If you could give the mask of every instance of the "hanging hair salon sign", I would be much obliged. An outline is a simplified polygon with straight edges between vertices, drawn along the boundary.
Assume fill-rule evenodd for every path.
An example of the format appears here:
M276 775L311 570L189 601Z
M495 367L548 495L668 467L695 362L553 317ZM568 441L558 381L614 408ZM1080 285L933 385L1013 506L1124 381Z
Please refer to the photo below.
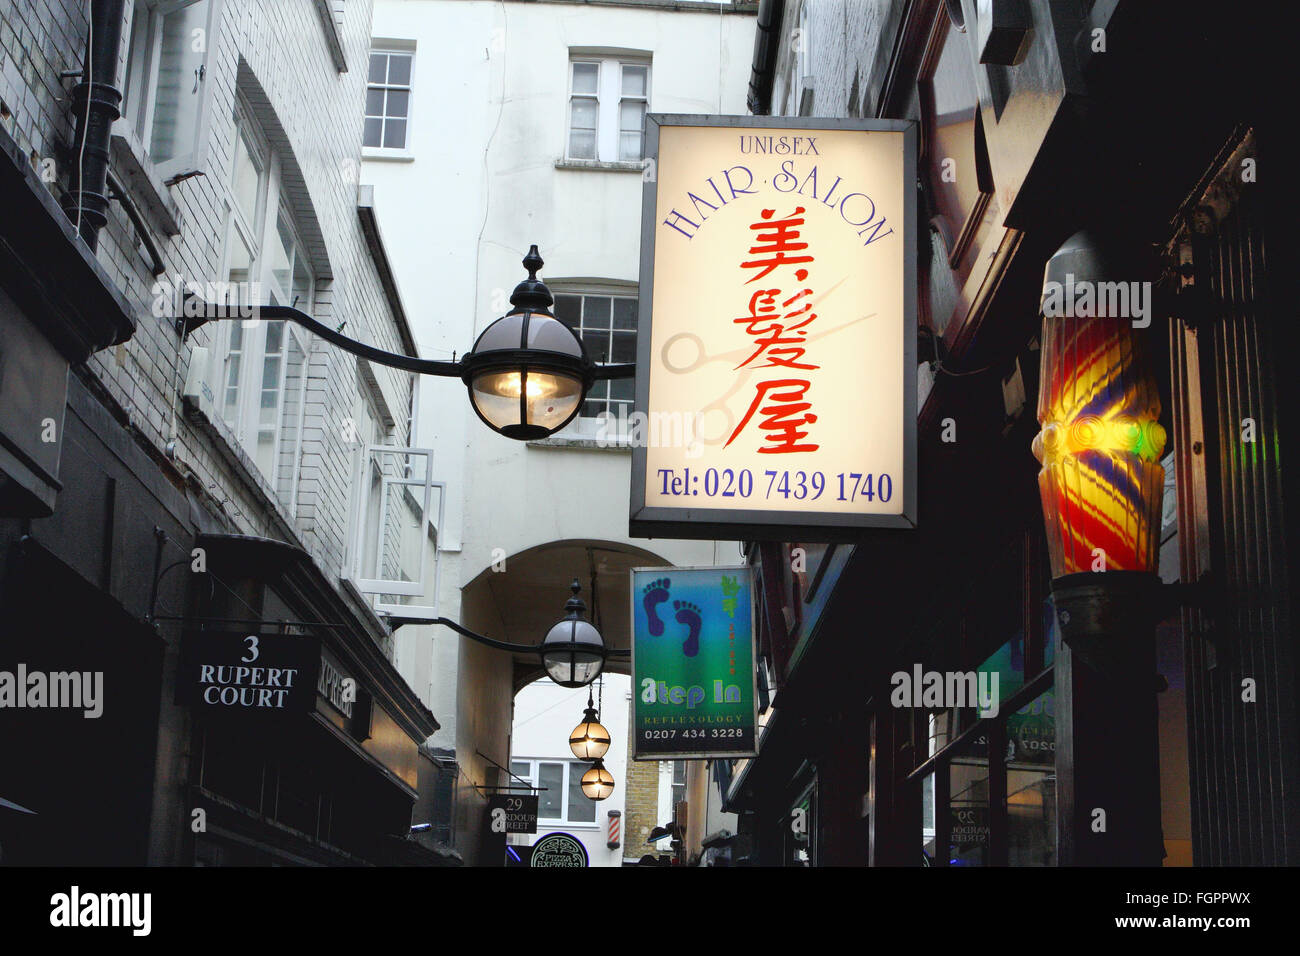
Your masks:
M634 440L631 534L646 537L846 540L867 527L915 527L916 329L916 131L909 122L649 115L646 146L654 162L644 191L636 407L647 427L642 440Z

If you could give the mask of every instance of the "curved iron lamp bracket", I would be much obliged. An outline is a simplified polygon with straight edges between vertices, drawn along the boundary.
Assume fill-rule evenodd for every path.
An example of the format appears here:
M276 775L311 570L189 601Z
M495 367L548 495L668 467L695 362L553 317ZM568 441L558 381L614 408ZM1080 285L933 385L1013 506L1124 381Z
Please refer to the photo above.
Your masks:
M184 296L182 314L175 317L176 330L184 342L193 331L214 320L255 319L292 321L341 349L376 364L404 370L418 374L444 377L465 378L466 362L425 359L379 349L346 336L293 307L267 304L253 307L254 315L250 317L245 306L230 306L200 301L194 293L186 292ZM612 365L593 365L591 371L595 380L634 378L635 364Z
M397 368L420 374L460 378L463 373L462 362L430 360L379 349L343 335L293 307L266 304L252 307L254 315L250 317L243 306L228 306L200 301L196 306L191 304L198 298L191 293L186 293L182 315L176 317L176 329L184 341L195 330L214 320L283 320L292 321L346 351L380 365Z
M536 654L540 652L541 644L517 644L496 640L469 630L456 622L444 617L431 618L388 616L384 618L393 631L408 624L423 625L439 624L447 627L467 638L496 649L514 653L527 653ZM630 657L630 649L614 649L606 648L606 658L623 658Z

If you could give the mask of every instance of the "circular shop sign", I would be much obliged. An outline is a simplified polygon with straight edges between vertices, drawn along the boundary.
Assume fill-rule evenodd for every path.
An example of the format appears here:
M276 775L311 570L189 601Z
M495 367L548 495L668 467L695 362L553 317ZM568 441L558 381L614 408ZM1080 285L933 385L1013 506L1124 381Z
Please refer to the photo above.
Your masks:
M555 832L543 836L533 844L530 867L589 867L588 853L583 843L567 833Z

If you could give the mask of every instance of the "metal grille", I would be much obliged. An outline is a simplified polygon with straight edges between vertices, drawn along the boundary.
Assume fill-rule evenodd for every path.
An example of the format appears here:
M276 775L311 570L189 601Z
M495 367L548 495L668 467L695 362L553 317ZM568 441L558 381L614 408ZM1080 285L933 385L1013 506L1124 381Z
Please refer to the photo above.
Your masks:
M1254 133L1245 131L1217 159L1205 183L1185 209L1185 221L1170 247L1187 269L1183 281L1189 307L1179 311L1196 329L1173 324L1171 345L1182 580L1204 582L1221 604L1184 611L1193 849L1197 865L1281 865L1297 863L1297 822L1286 800L1300 782L1296 757L1295 662L1288 620L1274 359L1276 354L1264 283L1266 250L1261 227L1263 209L1251 184L1242 182L1243 160L1254 157ZM1247 679L1254 681L1254 702L1244 700Z

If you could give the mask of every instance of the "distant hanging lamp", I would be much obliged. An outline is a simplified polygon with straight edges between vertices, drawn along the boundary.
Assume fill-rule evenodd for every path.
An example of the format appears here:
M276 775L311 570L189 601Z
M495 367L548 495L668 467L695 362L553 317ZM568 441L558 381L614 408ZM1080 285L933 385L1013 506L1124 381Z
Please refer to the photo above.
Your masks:
M607 651L599 631L582 616L587 607L578 596L582 588L575 577L571 586L572 596L565 606L568 614L550 630L540 646L540 653L543 665L551 679L560 686L572 688L590 684L603 670Z
M569 744L573 753L579 760L588 761L600 760L608 752L611 742L609 731L599 722L590 691L588 705L584 712L582 721L572 732L569 739Z
M581 787L584 794L593 801L600 801L610 797L615 787L614 778L604 766L602 760L597 758L590 769L586 771L581 779Z

